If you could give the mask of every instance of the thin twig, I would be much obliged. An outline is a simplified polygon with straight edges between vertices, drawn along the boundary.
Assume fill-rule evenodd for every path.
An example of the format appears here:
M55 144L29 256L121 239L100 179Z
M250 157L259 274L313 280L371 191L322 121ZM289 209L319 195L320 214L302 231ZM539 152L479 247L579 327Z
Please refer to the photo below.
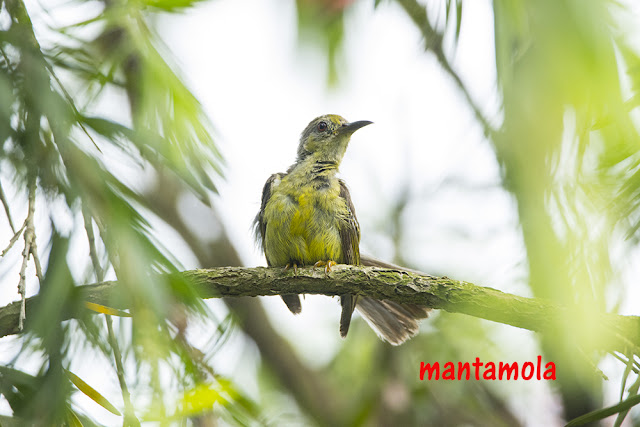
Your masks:
M418 3L416 0L396 0L409 16L421 32L425 40L425 49L434 53L438 61L447 74L449 74L463 94L478 120L483 128L485 135L489 137L493 135L495 131L474 100L459 75L453 68L445 54L442 42L443 40L443 34L435 30L429 21L426 8Z
M35 226L34 218L35 214L36 182L34 178L30 185L29 192L29 209L26 222L25 237L26 238L28 233L30 239L29 252L33 259L38 279L42 283L44 279L41 265L37 249Z
M0 181L0 200L2 201L7 218L12 231L12 232L16 233L15 227L10 213L9 205L2 187L1 182Z
M25 229L24 234L25 246L22 253L23 259L20 274L20 278L18 286L18 291L20 295L21 299L20 313L18 327L21 332L24 327L24 322L26 319L26 272L29 256L33 254L31 248L35 241L35 228L33 219L35 212L35 199L36 181L35 177L30 180L28 191L29 195L28 198L29 202L27 217L25 221ZM37 259L37 255L34 255L34 259Z
M12 247L19 238L21 235L26 226L26 219L22 226L14 235L11 239L7 247L0 253L0 257L4 257L6 254Z
M122 362L122 357L116 337L114 332L112 318L109 314L105 314L105 318L109 337L110 344L112 348L119 382L125 407L124 415L127 425L141 425L135 414L130 395L124 374L124 370Z
M18 327L19 331L23 331L24 326L24 322L26 318L26 270L28 262L28 258L30 253L29 246L29 239L27 239L25 233L25 247L22 253L23 259L21 268L20 273L20 278L18 286L18 291L21 298L21 302L19 320Z
M29 252L31 253L34 263L36 271L36 275L40 283L43 283L44 279L43 273L37 250L37 245L35 235L35 229L34 234L31 243Z
M97 254L96 243L95 235L93 229L92 218L90 214L84 205L83 205L82 209L84 224L88 239L90 256L96 275L98 282L104 281L104 271L101 265Z
M112 318L109 314L105 314L109 342L112 349L119 383L125 408L125 419L128 424L140 425L140 423L135 414L125 377L121 351L114 331ZM84 205L82 211L83 212L84 224L88 239L90 256L98 282L104 282L104 270L100 263L97 252L95 235L93 229L92 218Z

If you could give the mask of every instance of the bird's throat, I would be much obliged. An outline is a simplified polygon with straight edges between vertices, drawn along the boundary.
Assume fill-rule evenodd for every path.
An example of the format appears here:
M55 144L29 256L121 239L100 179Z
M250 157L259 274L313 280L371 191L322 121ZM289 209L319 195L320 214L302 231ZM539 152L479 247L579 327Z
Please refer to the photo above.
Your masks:
M300 161L291 166L287 172L290 175L295 176L297 180L306 181L311 181L320 177L328 179L335 177L339 170L339 162L334 160L319 159L317 158L309 157L301 161Z

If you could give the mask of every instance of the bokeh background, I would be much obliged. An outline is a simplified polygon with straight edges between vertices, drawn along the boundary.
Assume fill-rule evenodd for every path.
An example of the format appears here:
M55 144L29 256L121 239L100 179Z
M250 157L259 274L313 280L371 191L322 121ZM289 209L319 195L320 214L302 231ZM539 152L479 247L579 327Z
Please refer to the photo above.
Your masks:
M555 425L610 405L638 394L638 342L625 354L601 352L593 311L638 315L638 237L640 196L638 117L640 70L640 9L631 1L456 1L232 0L40 1L0 0L0 175L5 213L0 215L0 251L14 242L0 260L0 306L20 299L17 288L24 270L25 296L40 294L44 303L28 316L25 332L0 338L0 424L135 425L139 423L197 425ZM556 324L556 333L543 335L458 314L436 312L422 324L420 335L399 348L382 343L358 316L346 340L338 335L339 304L329 297L306 296L301 316L292 316L278 297L200 301L186 282L153 273L222 266L261 266L266 264L253 239L252 221L259 208L262 186L271 173L285 171L294 160L300 132L313 117L328 113L376 123L354 134L340 171L348 183L362 230L361 251L390 262L523 296L544 298L576 309ZM558 365L557 381L418 381L420 361L534 361L538 354ZM73 293L76 285L118 279L132 318L86 314L64 322L65 314L83 305ZM603 420L604 425L636 425L640 413L635 410ZM24 262L23 249L33 234L42 271L38 279L35 259ZM95 390L73 380L75 374Z

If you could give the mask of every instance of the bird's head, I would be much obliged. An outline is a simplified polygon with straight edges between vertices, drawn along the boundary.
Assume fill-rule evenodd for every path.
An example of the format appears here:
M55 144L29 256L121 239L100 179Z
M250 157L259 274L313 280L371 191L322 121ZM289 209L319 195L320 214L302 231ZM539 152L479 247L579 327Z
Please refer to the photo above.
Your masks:
M297 162L300 162L309 157L312 156L318 160L335 162L337 165L341 162L352 134L357 130L372 123L371 121L362 121L350 122L338 115L329 114L318 117L309 123L309 124L302 133L298 150L298 155Z

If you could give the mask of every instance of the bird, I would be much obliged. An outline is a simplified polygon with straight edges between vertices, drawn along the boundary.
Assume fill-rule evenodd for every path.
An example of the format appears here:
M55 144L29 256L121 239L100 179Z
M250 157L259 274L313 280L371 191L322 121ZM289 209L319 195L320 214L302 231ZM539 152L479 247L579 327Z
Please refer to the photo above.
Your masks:
M318 117L311 121L301 134L295 162L289 167L286 173L275 173L270 176L263 187L260 209L254 220L256 240L264 252L268 267L279 267L296 272L297 268L305 266L324 267L327 274L335 264L366 265L388 267L393 265L367 257L361 257L359 246L361 234L353 203L346 182L336 176L352 135L358 130L373 123L366 120L351 122L336 114L326 114ZM402 304L387 300L378 300L362 296L346 294L339 297L342 308L339 327L340 336L347 337L353 312L356 307L378 336L391 344L399 345L418 333L418 319L427 318L429 310L425 307L412 304ZM281 296L290 311L295 314L301 313L301 302L298 294L287 294Z

